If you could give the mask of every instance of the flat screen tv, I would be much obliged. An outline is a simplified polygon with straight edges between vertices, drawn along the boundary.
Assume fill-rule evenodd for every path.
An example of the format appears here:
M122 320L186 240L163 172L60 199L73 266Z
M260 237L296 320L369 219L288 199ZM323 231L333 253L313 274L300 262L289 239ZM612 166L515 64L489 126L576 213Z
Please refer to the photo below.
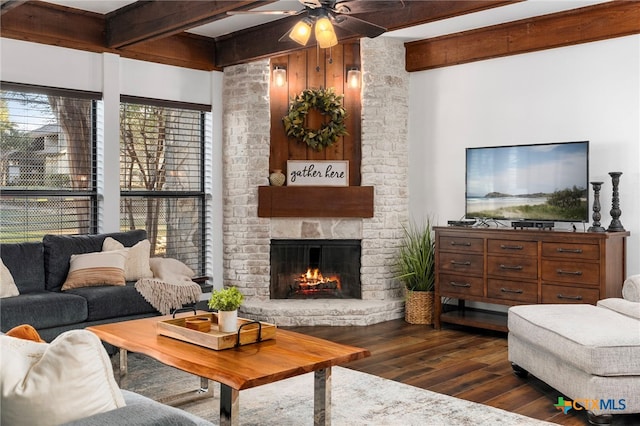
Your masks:
M469 148L466 149L466 208L465 213L467 218L478 218L565 222L589 222L589 182L588 175L589 141L523 145Z

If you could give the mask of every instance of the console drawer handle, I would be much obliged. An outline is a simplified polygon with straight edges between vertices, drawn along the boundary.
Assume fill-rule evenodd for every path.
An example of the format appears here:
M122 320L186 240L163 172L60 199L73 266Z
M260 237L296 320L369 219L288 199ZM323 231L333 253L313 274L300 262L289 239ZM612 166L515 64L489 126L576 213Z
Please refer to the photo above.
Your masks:
M521 289L508 289L503 287L499 290L504 293L509 293L522 294L523 292L523 290Z
M522 270L523 268L523 266L519 265L512 266L501 264L500 267L500 269L507 270Z
M582 296L578 295L579 296L566 296L562 294L558 294L557 297L559 299L563 299L578 300L582 300Z
M582 275L582 271L566 271L561 269L557 269L557 274L562 275L571 275L580 276Z
M471 244L470 242L461 242L451 241L450 244L452 246L464 246L468 247L472 245Z
M463 262L451 260L450 262L452 265L459 266L470 266L471 264L471 262L469 261L465 261Z
M580 254L584 251L581 249L573 249L557 248L557 252L562 253L573 253Z
M507 245L501 244L500 248L506 250L523 250L524 247L521 245Z
M451 286L458 287L468 288L472 286L471 285L470 283L460 283L452 281L449 282L449 283Z

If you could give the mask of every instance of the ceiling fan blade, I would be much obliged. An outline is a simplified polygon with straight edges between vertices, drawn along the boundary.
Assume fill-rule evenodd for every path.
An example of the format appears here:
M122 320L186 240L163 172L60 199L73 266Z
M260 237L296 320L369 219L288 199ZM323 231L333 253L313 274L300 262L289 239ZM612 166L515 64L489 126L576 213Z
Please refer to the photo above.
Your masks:
M370 38L374 38L386 32L388 30L383 27L349 15L339 15L339 16L335 23L340 28L356 34L360 34Z
M284 15L289 16L296 15L300 13L300 11L271 11L267 10L261 11L249 10L244 11L227 11L227 15L253 15L257 14L268 15Z
M299 0L300 3L306 7L312 9L321 8L323 5L321 0Z
M351 15L356 14L376 12L392 9L401 9L405 7L405 0L345 0L335 2L334 10L342 14L347 14Z

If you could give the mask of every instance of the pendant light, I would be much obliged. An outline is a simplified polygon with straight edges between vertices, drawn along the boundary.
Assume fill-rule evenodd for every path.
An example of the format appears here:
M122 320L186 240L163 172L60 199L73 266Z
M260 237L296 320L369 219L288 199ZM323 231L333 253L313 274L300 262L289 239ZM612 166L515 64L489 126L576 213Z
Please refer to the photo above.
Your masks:
M329 48L338 44L337 37L333 26L328 17L324 16L318 19L315 24L315 36L318 43L319 47L324 49Z
M312 20L306 17L296 23L289 33L289 38L298 43L304 46L307 44L310 37L313 24Z

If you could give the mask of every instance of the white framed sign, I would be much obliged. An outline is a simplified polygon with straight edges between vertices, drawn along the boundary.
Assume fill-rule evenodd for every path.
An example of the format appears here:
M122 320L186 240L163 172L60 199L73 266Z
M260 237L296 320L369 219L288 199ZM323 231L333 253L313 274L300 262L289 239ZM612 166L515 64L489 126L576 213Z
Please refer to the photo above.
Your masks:
M349 160L287 160L287 186L349 186Z

